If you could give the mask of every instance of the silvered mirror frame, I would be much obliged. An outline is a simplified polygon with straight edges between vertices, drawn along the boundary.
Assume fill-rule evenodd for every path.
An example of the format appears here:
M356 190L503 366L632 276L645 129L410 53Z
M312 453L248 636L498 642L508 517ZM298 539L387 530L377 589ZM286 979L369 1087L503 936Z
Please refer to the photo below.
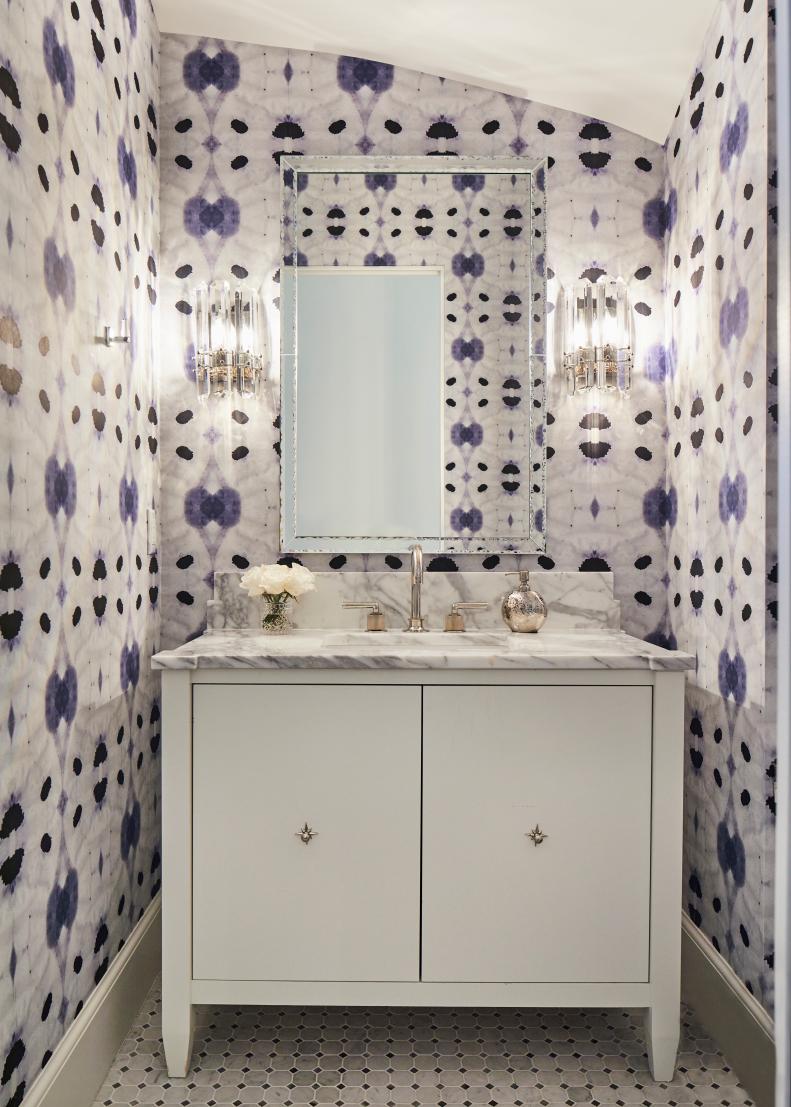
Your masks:
M405 551L411 542L420 541L428 552L455 554L517 553L534 554L546 551L546 321L547 301L546 278L547 226L546 163L520 158L499 158L436 156L378 158L357 156L306 156L281 154L281 249L280 289L281 335L280 347L281 427L280 543L284 553L395 553ZM507 175L525 177L525 204L529 204L525 248L527 252L528 296L520 310L529 311L527 353L519 384L529 443L529 472L521 475L529 484L526 533L387 537L360 535L337 537L310 536L297 534L297 411L298 351L297 346L298 268L310 262L300 248L303 223L298 199L304 176L316 174L337 177L348 174L404 174L425 176ZM506 485L501 472L492 476ZM436 264L427 257L426 265Z

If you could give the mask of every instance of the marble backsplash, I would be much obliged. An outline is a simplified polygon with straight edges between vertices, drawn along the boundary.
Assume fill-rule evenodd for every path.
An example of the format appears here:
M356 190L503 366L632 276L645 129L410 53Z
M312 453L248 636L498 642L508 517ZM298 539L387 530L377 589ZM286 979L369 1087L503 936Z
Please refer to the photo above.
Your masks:
M385 613L388 629L402 629L408 618L410 603L409 575L404 573L382 572L317 573L317 589L292 605L292 616L298 628L365 628L365 611L343 609L344 601L377 602ZM530 583L543 597L550 611L544 630L563 631L574 629L620 629L620 605L613 594L613 574L609 572L550 572L534 571L530 573ZM490 603L488 609L465 612L467 627L484 630L503 628L499 602L517 583L517 576L503 573L458 572L454 573L427 573L423 580L422 607L429 629L443 630L445 616L454 601L484 601ZM217 572L214 576L214 598L208 601L207 631L259 627L261 622L262 600L249 598L240 588L240 572Z

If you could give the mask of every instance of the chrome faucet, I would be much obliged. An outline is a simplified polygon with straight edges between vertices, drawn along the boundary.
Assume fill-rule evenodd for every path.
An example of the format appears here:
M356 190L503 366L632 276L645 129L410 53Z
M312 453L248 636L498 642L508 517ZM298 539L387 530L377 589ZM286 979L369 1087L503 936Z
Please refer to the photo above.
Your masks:
M415 544L410 547L411 557L411 612L408 624L404 631L416 633L425 631L424 621L421 611L421 591L423 575L423 556L422 549L419 544Z

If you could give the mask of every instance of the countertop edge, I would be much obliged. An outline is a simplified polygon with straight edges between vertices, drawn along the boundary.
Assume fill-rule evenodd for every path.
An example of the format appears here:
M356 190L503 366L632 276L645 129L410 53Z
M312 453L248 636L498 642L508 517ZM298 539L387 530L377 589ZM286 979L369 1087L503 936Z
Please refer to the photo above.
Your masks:
M178 656L176 651L163 651L153 657L151 663L153 671L210 669L215 670L251 670L354 671L387 670L431 671L446 669L478 671L493 670L535 671L584 670L604 672L621 671L682 672L694 668L694 657L675 651L666 659L647 654L622 655L606 658L573 656L547 658L538 656L492 655L468 653L458 656L423 653L413 658L389 654L350 655L335 653L330 655L302 654L283 654L276 656L266 654L241 656L236 654Z

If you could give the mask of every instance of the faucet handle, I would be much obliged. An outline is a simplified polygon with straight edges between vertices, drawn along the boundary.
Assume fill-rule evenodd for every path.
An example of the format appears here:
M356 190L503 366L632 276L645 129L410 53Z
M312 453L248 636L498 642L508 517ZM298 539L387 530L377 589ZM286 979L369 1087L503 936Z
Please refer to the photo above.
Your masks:
M386 630L385 621L385 616L377 602L343 602L342 607L346 609L367 609L369 612L366 619L367 624L366 629L370 632L380 632Z
M452 603L450 611L445 619L445 632L465 632L465 625L464 616L460 613L465 610L480 610L488 608L491 605L487 602L463 602L459 601Z

